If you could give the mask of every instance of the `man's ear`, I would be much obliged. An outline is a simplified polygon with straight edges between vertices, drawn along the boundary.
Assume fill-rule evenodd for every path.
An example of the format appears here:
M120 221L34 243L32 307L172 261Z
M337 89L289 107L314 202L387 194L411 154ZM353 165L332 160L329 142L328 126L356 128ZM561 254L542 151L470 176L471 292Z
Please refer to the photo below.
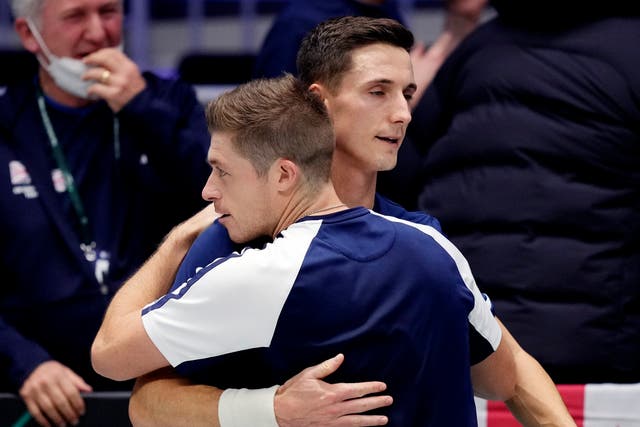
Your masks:
M36 54L40 52L40 47L27 23L26 19L22 17L15 19L14 26L15 30L19 37L24 48L31 53Z
M274 175L274 180L280 192L288 192L297 186L301 177L301 172L298 166L293 162L291 160L280 158L274 164L272 168L272 172Z
M328 110L329 107L328 96L328 91L326 87L325 88L322 84L316 83L314 83L309 86L309 91L310 91L316 95L322 100Z

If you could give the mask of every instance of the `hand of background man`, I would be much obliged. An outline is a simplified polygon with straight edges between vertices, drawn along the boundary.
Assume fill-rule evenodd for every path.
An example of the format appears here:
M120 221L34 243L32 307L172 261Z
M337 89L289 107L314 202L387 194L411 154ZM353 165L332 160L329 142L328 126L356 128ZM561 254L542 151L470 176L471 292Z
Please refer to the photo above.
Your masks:
M477 22L488 3L488 0L445 0L445 6L448 14L454 14L472 21Z
M489 0L447 0L444 27L438 38L430 46L418 40L410 52L417 88L410 103L412 110L418 104L423 94L448 56L470 32L475 29Z
M85 413L85 405L81 392L91 392L92 388L79 376L68 367L56 361L51 360L40 364L29 376L25 381L19 391L20 395L34 419L42 426L49 427L53 425L61 426L71 424L77 424L80 417Z
M118 48L106 48L97 51L85 57L83 61L90 66L83 77L86 80L94 80L97 82L89 87L89 95L98 97L105 100L113 111L117 113L132 99L146 87L146 83L137 65Z

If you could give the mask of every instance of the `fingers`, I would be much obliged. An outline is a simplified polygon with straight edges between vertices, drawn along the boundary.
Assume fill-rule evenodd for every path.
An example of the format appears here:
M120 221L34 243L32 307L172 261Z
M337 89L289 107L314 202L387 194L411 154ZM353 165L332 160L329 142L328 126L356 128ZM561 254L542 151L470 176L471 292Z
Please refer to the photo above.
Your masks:
M394 402L391 396L386 395L384 396L375 396L359 398L351 400L344 401L336 405L335 408L336 413L344 415L355 414L361 414L365 412L389 406Z
M84 76L84 80L92 80L105 86L119 83L120 79L115 76L117 70L121 69L128 66L132 67L136 67L134 63L125 55L115 48L106 48L97 51L83 58L83 62L89 66Z
M85 413L85 404L80 391L91 391L91 387L80 377L67 367L55 361L48 361L38 366L27 379L20 390L20 395L24 401L29 411L37 422L41 425L47 427L52 424L60 426L78 423L80 417Z
M133 61L117 48L104 48L90 54L83 58L83 62L91 67L98 67L110 70L118 68L124 64L136 65Z
M77 419L86 412L85 402L80 393L92 391L92 387L85 382L82 378L70 370L69 375L69 381L65 381L61 386L64 401L60 401L60 405L65 409L61 411L67 420ZM68 402L68 405L63 402Z
M282 427L298 427L300 420L305 420L305 426L312 427L343 427L384 425L388 422L387 417L379 415L363 415L363 413L391 405L393 401L390 395L369 396L386 390L386 384L378 381L331 384L321 380L334 372L343 364L344 358L343 354L338 355L319 364L308 368L290 379L277 390L274 400L274 408L278 424Z
M64 399L59 391L44 391L28 396L24 400L28 410L40 425L48 427L52 424L58 426L62 426L66 425L66 421L73 423L77 423L79 416L75 415L68 401Z
M89 67L83 76L83 79L97 82L90 86L88 92L91 97L102 99L106 101L114 112L118 112L132 99L146 87L146 82L136 64L117 48L105 48L86 56L83 60Z
M322 427L356 427L375 426L386 425L388 422L388 418L385 416L367 415L350 415L348 416L342 417L334 422Z
M50 427L51 425L48 420L40 409L40 406L33 400L28 398L24 398L25 405L32 416L40 426L46 427Z
M84 413L84 402L78 391L68 383L64 383L49 392L51 405L47 407L45 412L50 419L58 425L66 425L66 423L77 424L80 418Z
M386 384L378 381L372 381L370 382L333 384L333 390L336 396L336 401L360 398L369 394L379 393L386 390Z
M446 3L446 8L448 12L456 14L466 18L466 19L477 20L488 3L488 0L448 0Z

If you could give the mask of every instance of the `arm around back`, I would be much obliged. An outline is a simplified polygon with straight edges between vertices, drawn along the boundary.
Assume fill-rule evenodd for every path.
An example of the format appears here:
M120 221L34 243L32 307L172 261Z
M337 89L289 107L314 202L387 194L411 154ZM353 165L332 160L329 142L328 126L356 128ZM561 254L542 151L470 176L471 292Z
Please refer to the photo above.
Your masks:
M482 398L493 400L499 400L503 401L509 399L515 394L516 386L516 364L512 348L505 336L505 329L500 321L499 323L502 330L502 337L499 345L496 351L480 362L471 366L471 377L475 395Z
M273 405L279 427L336 427L345 426L358 427L384 425L388 422L388 417L364 412L372 411L392 404L393 399L388 395L377 394L371 397L371 393L381 393L387 388L384 383L375 381L358 383L347 383L331 384L322 380L337 370L344 360L342 354L306 369L290 379L276 391L276 396L264 404ZM211 386L193 384L188 380L178 376L170 369L163 369L138 379L130 400L129 411L130 417L135 427L151 426L156 427L229 427L218 420L218 407L226 403L219 401L223 391ZM253 427L253 425L240 423L233 425ZM236 409L244 404L236 401ZM252 406L246 406L247 412L252 410ZM221 408L221 412L234 413ZM257 402L253 399L251 405Z
M180 262L188 249L200 232L206 228L217 215L214 205L210 204L192 217L174 228L152 256L122 287L115 295L108 308L91 350L92 363L95 370L101 375L117 380L123 380L137 377L170 364L155 346L147 334L142 321L142 308L168 292Z
M513 415L526 427L543 426L576 426L552 380L536 360L524 351L502 323L498 319L502 332L502 340L496 352L483 361L471 367L471 371L475 394L486 399L504 401Z

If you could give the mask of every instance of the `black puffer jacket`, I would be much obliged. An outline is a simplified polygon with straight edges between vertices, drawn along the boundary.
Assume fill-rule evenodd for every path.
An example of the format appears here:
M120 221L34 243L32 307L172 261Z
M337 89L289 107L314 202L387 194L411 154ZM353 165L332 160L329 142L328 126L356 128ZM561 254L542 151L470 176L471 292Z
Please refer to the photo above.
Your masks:
M640 382L640 20L638 16L595 19L587 12L561 24L558 16L547 31L536 27L547 23L533 13L527 18L526 0L523 14L510 9L472 33L446 61L415 112L408 136L424 154L420 206L440 220L444 231L468 259L481 289L490 295L499 316L524 348L540 361L557 383L602 382Z

